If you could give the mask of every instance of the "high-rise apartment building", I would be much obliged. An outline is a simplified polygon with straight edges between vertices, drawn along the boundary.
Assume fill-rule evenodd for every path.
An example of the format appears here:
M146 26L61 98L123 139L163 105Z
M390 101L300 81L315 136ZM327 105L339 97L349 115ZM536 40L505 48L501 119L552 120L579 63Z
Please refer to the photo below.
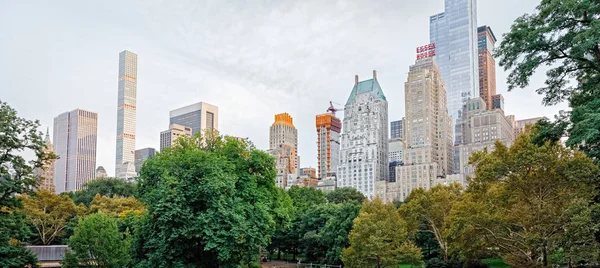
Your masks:
M180 125L176 124L170 124L169 129L160 133L160 149L161 151L166 148L171 147L176 141L178 137L182 136L191 137L192 135L192 128L190 127Z
M47 190L53 192L55 191L54 182L54 175L55 159L48 161L44 163L42 167L39 167L34 171L36 176L38 179L38 185L37 190ZM50 153L54 152L53 146L50 140L49 131L48 128L46 134L44 141L45 145L43 149L43 153Z
M215 131L218 130L218 107L214 105L203 102L200 102L170 111L170 120L169 124L176 124L187 127L192 128L192 136L207 129Z
M154 157L156 154L156 150L153 148L148 147L150 148L145 148L136 150L135 153L135 172L139 174L141 168L144 162L149 159Z
M403 122L402 120L398 120L396 121L391 121L390 124L390 139L401 139L402 137L402 128Z
M298 137L297 130L293 124L293 118L287 113L283 113L279 114L276 114L274 123L270 126L269 147L269 151L276 159L276 164L278 172L276 183L277 186L283 188L287 188L291 187L293 183L299 175L299 164L300 158L298 155Z
M487 110L485 101L481 98L475 98L468 100L465 113L468 121L465 128L466 132L464 136L464 142L457 146L459 155L458 162L454 164L458 167L458 171L462 174L468 176L473 175L474 168L468 164L470 156L473 152L485 149L492 150L496 141L499 141L508 146L512 145L514 139L513 130L513 124L510 116L505 116L502 109Z
M492 109L497 109L504 110L504 99L502 95L501 94L497 94L492 96Z
M428 189L436 184L437 178L443 178L453 173L454 165L453 127L451 118L448 114L446 103L446 90L438 66L433 58L418 59L410 68L405 86L405 118L403 119L405 126L404 132L403 165L395 167L396 173L395 181L377 182L377 195L381 198L404 200L412 190L419 188Z
M98 113L79 109L63 113L54 118L53 139L55 152L59 158L55 161L54 180L56 193L78 190L82 189L83 185L95 178Z
M117 107L117 123L116 146L115 177L125 173L119 169L126 169L128 164L122 165L126 162L134 163L135 140L136 130L136 106L137 84L137 54L125 50L119 54L118 98Z
M341 121L331 113L324 114L316 115L317 146L318 177L319 178L324 178L334 176L336 172L339 159L340 138L341 128Z
M492 30L489 26L484 25L477 28L478 46L478 56L479 90L479 96L485 101L487 109L489 110L494 108L493 101L493 96L496 95L496 71L495 60L493 56L493 52L496 40L496 38Z
M404 144L401 138L396 138L394 139L390 139L388 143L388 162L402 162L403 160L403 150Z
M543 117L534 117L536 118L532 118L517 120L515 122L514 131L514 135L515 139L517 137L526 130L526 126L529 125L533 125L537 123L538 121L543 119Z
M477 32L477 15L476 0L445 0L445 11L430 17L430 43L435 43L435 59L438 65L443 79L447 93L447 102L448 112L454 121L453 124L456 128L454 136L459 140L461 131L457 131L464 125L458 123L461 116L462 107L468 99L478 96L477 92L479 88Z
M353 187L369 198L373 198L375 191L375 181L387 181L389 172L388 161L388 103L377 78L376 71L373 71L373 78L359 82L358 76L355 76L355 83L345 106L341 139L340 158L337 175L339 187Z

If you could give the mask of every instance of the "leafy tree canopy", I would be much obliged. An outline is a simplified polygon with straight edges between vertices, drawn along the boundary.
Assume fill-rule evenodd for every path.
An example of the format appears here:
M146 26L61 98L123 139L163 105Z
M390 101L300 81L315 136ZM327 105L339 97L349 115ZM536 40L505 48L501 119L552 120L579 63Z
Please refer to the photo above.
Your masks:
M335 203L356 202L360 204L364 203L363 202L366 198L364 195L354 188L350 187L344 187L342 188L338 188L333 191L329 192L326 197L328 202Z
M471 180L468 191L463 198L454 205L451 212L449 236L455 248L461 249L463 254L468 255L481 254L482 249L495 249L509 265L516 267L546 267L551 264L550 256L566 249L566 259L577 260L576 251L584 248L593 258L587 261L593 261L598 255L598 244L590 233L597 229L597 224L592 224L590 203L595 192L594 185L597 168L592 161L581 152L565 148L559 143L547 142L541 146L534 143L531 138L537 135L537 129L530 129L517 138L510 148L497 141L492 152L483 151L474 153L470 160L476 166L475 177Z
M526 88L533 74L541 68L550 68L546 73L547 78L543 87L537 89L538 93L543 95L544 104L551 105L564 101L568 101L573 111L562 113L555 124L544 124L550 129L542 131L538 134L548 135L547 139L556 140L557 136L568 135L567 145L577 147L597 162L600 158L600 97L600 28L600 2L593 0L542 0L533 14L526 14L516 19L509 33L504 35L496 54L500 59L500 65L511 72L507 79L509 90L519 87Z
M349 235L350 247L343 250L342 259L346 267L386 267L403 263L420 264L422 258L420 249L416 247L413 243L409 241L409 235L406 222L401 218L394 204L385 204L377 198L373 201L364 201L358 217L354 221L354 225Z
M37 240L43 245L50 245L57 239L61 238L64 234L64 230L71 219L78 215L83 215L87 208L84 205L76 206L70 198L66 196L57 195L47 190L42 190L30 195L23 195L23 207L22 211L28 221L33 227L37 236Z
M136 196L136 184L128 181L117 178L99 178L89 182L85 184L85 189L71 193L72 200L77 204L82 203L89 207L96 195L111 197L116 196L121 197L125 197Z
M145 209L144 204L139 201L132 196L128 197L120 197L116 195L112 197L102 196L99 194L97 194L92 201L89 209L91 213L101 212L111 216L116 217L125 218L125 216L131 213L138 216L144 213Z
M40 125L38 120L32 121L19 117L16 111L6 103L0 100L0 267L23 267L28 265L36 266L36 259L34 255L23 247L22 243L31 233L26 224L24 216L17 210L23 207L17 195L25 193L37 186L37 178L33 174L34 169L42 166L52 159L57 158L54 154L44 152L45 145L42 138L42 134L38 129ZM22 156L23 151L31 151L36 155L36 159L28 163Z
M266 247L275 229L277 217L281 217L288 208L278 209L279 194L275 187L275 179L276 173L273 158L267 154L254 148L245 142L229 137L222 137L211 133L205 137L196 136L186 139L179 139L177 144L147 161L141 171L141 176L138 181L141 198L147 206L147 213L138 229L134 243L134 257L137 267L235 267L248 264L258 260L259 249Z
M131 245L130 238L125 236L118 231L117 219L102 213L96 213L79 220L78 224L69 240L69 245L70 251L68 251L63 261L63 267L98 267L115 268L126 267L130 262L129 250Z
M287 191L292 200L293 204L296 209L297 213L302 214L309 210L309 209L325 203L326 202L325 195L322 191L316 189L311 187L305 187L293 186Z

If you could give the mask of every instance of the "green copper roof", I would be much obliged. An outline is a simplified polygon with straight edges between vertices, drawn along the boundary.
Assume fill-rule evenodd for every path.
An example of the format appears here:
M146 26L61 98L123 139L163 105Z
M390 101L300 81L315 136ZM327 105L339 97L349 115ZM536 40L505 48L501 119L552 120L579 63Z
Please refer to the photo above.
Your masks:
M356 97L357 95L364 94L372 94L374 98L379 98L385 100L386 100L386 98L377 80L378 79L370 79L368 80L362 81L356 84L355 84L349 97L347 101L346 105L350 104Z

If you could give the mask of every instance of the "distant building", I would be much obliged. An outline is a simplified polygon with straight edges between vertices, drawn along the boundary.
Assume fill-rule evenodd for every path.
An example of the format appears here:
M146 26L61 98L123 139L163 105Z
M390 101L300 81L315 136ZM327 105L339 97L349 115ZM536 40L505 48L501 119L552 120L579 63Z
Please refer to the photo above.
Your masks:
M388 179L389 168L388 163L388 103L377 78L376 70L372 72L374 78L359 82L358 76L355 76L355 83L344 109L344 116L341 140L340 156L337 177L339 187L353 187L370 199L375 195L375 182Z
M154 157L156 154L156 150L153 148L148 147L150 148L145 148L136 150L135 153L135 171L139 174L141 168L144 162L149 159Z
M534 118L525 119L517 120L515 121L514 136L515 138L525 131L527 125L533 125L537 123L539 121L543 119L543 117L536 117Z
M341 124L341 120L330 113L316 115L317 145L318 178L323 178L335 175L339 161Z
M96 170L96 178L105 178L107 177L107 173L104 167L102 166L98 166L98 168Z
M390 139L400 139L402 138L402 134L403 128L402 129L403 122L402 120L398 120L396 121L391 121L390 124Z
M402 162L403 160L403 151L404 143L401 139L397 138L395 139L390 139L388 143L389 152L388 153L388 162Z
M63 260L68 249L67 245L38 245L34 246L26 246L27 249L33 253L36 257L38 266L46 268L62 267L61 261Z
M120 170L119 168L119 173L115 175L117 177L124 180L130 181L134 181L138 176L138 174L135 169L135 164L136 163L127 161L127 162L122 163Z
M493 32L489 26L484 25L477 28L478 44L478 58L479 80L479 97L485 101L487 109L494 109L493 100L493 96L496 95L496 64L493 56L493 52L496 40L496 38Z
M54 178L55 160L49 160L41 167L37 168L34 172L38 179L39 184L37 188L39 190L47 190L53 192L55 191ZM50 141L49 130L47 129L46 135L44 140L45 146L43 149L44 153L51 153L55 151L52 144Z
M454 148L453 143L452 122L446 107L446 93L443 80L434 58L424 58L418 60L410 68L405 86L405 118L403 119L405 128L403 133L404 143L402 165L395 165L396 176L385 181L376 183L376 195L385 201L404 200L412 190L419 188L430 189L438 178L443 178L453 173Z
M397 167L401 166L403 162L399 161L392 161L390 162L389 163L389 171L388 182L396 182L397 172Z
M482 150L486 148L491 151L496 141L499 141L508 146L512 144L514 139L513 130L513 124L510 116L505 116L503 110L499 109L490 110L486 110L484 99L478 98L468 100L465 118L469 120L466 125L463 144L458 145L458 151L459 155L457 164L459 168L459 172L464 175L469 176L473 174L474 168L468 164L470 156L473 152Z
M136 126L136 110L137 88L137 54L124 50L119 55L119 66L118 89L117 118L116 151L115 173L118 178L122 172L119 170L124 162L134 162Z
M170 147L174 144L178 137L183 136L187 137L191 137L192 135L192 128L181 125L175 124L170 124L169 129L160 133L160 149L161 151L166 148Z
M316 169L311 167L306 167L308 168L301 168L300 171L300 176L306 176L312 178L317 178L316 173Z
M274 123L270 126L269 145L269 151L276 159L278 173L276 181L276 186L283 188L290 188L300 174L299 166L300 158L298 155L298 137L297 130L293 124L293 119L288 113L282 113L280 114L276 114Z
M501 94L497 94L492 96L492 109L499 109L504 111L504 99L502 95Z
M192 136L205 130L213 130L215 131L219 129L218 124L218 107L214 105L203 102L200 102L170 111L170 125L175 124L191 128L192 132Z
M98 113L77 109L72 111L63 113L54 118L53 142L55 151L59 158L55 162L54 178L55 188L57 194L64 192L73 191L82 189L83 185L95 178L97 135Z
M318 180L317 185L313 186L314 188L324 192L328 192L333 191L337 188L337 180L335 176L331 176L333 177L320 178L322 179Z
M299 176L298 170L295 163L296 155L295 147L291 145L285 144L280 144L278 148L268 150L269 154L275 158L276 170L277 168L276 187L287 188L291 187Z
M462 107L468 99L473 98L478 96L479 83L478 64L477 13L477 0L445 0L444 3L445 8L444 12L430 16L429 26L430 42L435 44L435 59L437 63L446 88L448 113L452 118L452 124L459 130L461 126L457 121L460 120ZM453 135L456 139L460 137L460 133L456 133Z

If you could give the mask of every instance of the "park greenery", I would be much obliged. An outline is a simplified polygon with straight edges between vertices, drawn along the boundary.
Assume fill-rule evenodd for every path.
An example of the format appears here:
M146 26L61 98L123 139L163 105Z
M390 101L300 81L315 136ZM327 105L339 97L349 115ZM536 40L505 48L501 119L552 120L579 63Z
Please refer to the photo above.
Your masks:
M286 191L275 186L276 169L274 159L248 142L212 133L179 139L176 145L161 152L144 163L136 183L113 178L91 180L81 191L59 194L35 189L39 181L33 171L57 157L45 151L39 122L22 118L6 103L0 101L0 267L36 267L36 257L24 246L68 244L69 249L63 261L64 267L260 267L260 257L353 267L488 267L497 262L515 267L585 267L600 265L600 89L600 2L590 0L542 0L535 13L523 15L515 21L510 32L504 35L496 54L505 70L509 70L508 89L528 87L533 73L546 68L546 84L536 91L543 95L546 106L567 101L572 109L558 115L554 121L543 120L517 137L511 147L498 142L491 149L474 153L469 161L476 169L467 186L450 185L414 190L403 202L385 203L378 199L369 200L354 189L342 188L326 193L313 188L293 186ZM33 153L35 160L26 162L23 153Z

